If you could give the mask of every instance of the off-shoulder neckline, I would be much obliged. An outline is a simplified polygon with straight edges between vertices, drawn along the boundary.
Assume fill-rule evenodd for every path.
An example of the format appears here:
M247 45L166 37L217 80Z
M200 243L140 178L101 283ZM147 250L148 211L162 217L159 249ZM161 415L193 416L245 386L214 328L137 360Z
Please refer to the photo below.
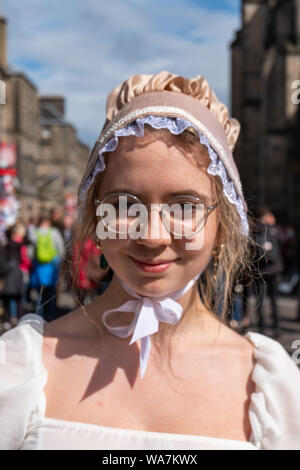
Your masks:
M116 435L136 437L134 436L158 438L165 440L191 440L196 442L198 441L214 443L221 443L241 445L249 449L258 449L251 441L242 441L233 439L212 437L209 436L177 433L169 433L154 431L149 431L124 428L119 428L111 426L106 426L89 423L75 421L71 421L48 417L43 416L43 422L59 427L67 427L80 430L88 430L96 432L105 432Z
M253 439L253 430L252 428L250 438L248 441L244 441L226 438L220 438L208 436L176 433L166 433L162 432L138 430L126 428L119 428L111 426L106 426L76 421L72 421L48 417L45 416L46 404L46 396L44 390L45 386L46 386L48 373L42 361L41 362L43 370L46 375L46 379L42 390L43 410L42 422L54 425L60 427L64 427L64 426L75 429L80 429L112 433L117 433L125 436L132 435L136 436L159 437L163 439L169 439L171 438L180 440L185 439L199 440L204 442L233 444L237 444L249 449L260 449L259 443L254 444ZM28 324L43 337L44 332L44 325L49 323L37 314L30 313L25 315L24 315L18 325L24 325ZM254 353L261 343L261 338L265 336L255 332L248 332L243 336L247 337L254 346ZM251 378L253 377L255 367L257 363L256 361L252 369ZM251 403L253 395L257 393L256 390L250 395L250 404ZM250 405L248 409L250 411Z

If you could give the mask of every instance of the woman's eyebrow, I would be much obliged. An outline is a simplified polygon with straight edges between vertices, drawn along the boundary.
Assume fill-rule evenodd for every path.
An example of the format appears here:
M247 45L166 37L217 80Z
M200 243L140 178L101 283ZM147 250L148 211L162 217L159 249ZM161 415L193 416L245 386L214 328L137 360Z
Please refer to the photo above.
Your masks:
M204 201L202 202L210 202L211 198L211 196L210 196L204 192L200 192L189 189L183 189L179 191L170 192L165 195L165 199L170 199L177 196L183 195L194 196ZM141 200L142 200L144 195L139 193L135 193L132 189L128 188L115 188L115 189L108 191L104 193L104 197L116 193L124 193L132 195L136 197Z
M211 197L212 196L210 196L204 192L200 192L189 189L182 189L184 190L173 192L171 192L166 195L169 197L175 197L180 195L184 195L193 196L203 200L205 202L206 202L210 201Z

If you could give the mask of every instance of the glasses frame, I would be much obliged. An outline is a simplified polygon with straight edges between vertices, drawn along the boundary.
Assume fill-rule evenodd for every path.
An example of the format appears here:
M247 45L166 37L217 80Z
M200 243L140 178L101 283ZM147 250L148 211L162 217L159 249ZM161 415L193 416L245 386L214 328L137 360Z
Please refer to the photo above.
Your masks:
M98 200L99 199L94 200L94 204L98 206L105 203L107 199L113 196L129 196L135 200L137 204L141 204L146 207L151 206L155 206L160 208L159 213L162 213L162 224L163 222L163 206L177 199L184 197L192 198L200 204L204 205L205 211L205 222L203 226L195 232L193 232L193 236L202 230L203 230L207 222L209 216L212 211L219 205L218 201L212 205L208 205L204 203L201 199L195 196L188 194L180 194L177 196L175 196L163 203L144 203L136 196L129 193L119 192L115 192L117 193L113 193L106 195L102 201ZM113 230L109 227L105 225L106 228L112 232L120 234L126 232L120 232ZM170 232L174 235L183 235L174 232L170 228Z

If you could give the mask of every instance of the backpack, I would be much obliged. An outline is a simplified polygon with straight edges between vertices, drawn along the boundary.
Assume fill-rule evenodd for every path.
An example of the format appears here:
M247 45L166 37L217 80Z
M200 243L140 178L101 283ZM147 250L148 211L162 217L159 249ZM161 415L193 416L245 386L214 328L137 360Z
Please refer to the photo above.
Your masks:
M53 240L52 231L50 228L47 232L43 233L39 231L36 232L37 239L36 250L36 258L38 262L43 263L47 263L53 261L57 254L57 251Z

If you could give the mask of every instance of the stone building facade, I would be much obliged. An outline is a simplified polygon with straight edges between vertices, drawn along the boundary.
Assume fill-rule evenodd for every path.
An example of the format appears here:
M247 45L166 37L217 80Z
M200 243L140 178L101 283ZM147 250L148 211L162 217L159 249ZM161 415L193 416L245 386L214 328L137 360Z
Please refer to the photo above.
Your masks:
M42 206L48 208L53 206L52 201L55 199L58 206L64 204L66 195L75 194L74 190L79 186L79 183L84 172L89 152L88 147L78 140L75 128L69 123L65 121L64 116L65 103L63 96L39 96L40 110L40 156L38 168L38 179L41 185L40 194Z
M249 208L253 212L258 204L269 204L273 210L279 223L291 223L300 231L299 209L300 205L300 121L299 114L300 104L293 102L293 95L298 91L292 86L297 86L296 80L300 80L300 0L242 0L241 5L242 27L236 34L236 38L231 45L232 59L232 115L241 122L241 132L235 154Z
M39 154L39 124L38 95L37 88L23 73L8 72L6 78L6 103L4 108L5 118L5 141L16 144L16 166L19 185L17 188L17 196L21 203L22 214L24 215L37 213L39 209L39 194L36 177Z
M15 143L17 156L17 173L19 184L17 188L17 196L21 203L21 216L26 219L32 216L38 215L41 209L63 206L66 193L76 195L77 189L83 173L88 158L89 148L78 140L75 128L64 119L64 98L55 96L40 97L37 88L27 76L21 72L16 72L9 67L6 60L6 19L0 16L0 79L4 81L6 86L6 105L0 105L0 140Z

